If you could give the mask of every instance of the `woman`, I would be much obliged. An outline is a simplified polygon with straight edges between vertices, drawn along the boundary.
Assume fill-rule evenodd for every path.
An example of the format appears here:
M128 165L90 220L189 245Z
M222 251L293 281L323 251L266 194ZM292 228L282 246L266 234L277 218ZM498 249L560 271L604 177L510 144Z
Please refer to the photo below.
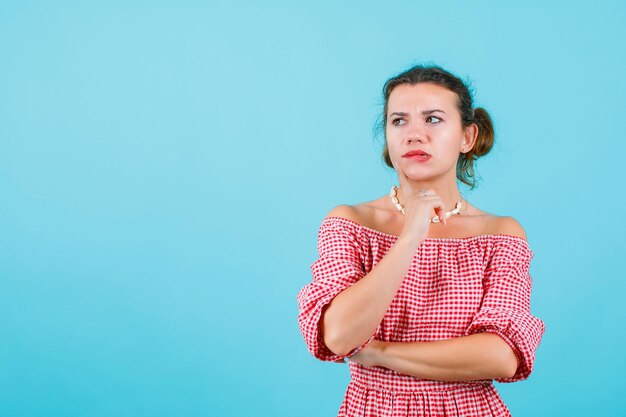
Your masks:
M489 152L495 139L490 115L482 108L473 108L469 89L460 79L439 67L418 65L388 80L383 88L384 108L381 120L385 133L384 160L398 175L399 187L393 186L389 195L353 206L340 205L332 209L322 222L318 234L319 258L310 266L314 279L297 294L299 309L298 322L310 352L319 360L341 362L348 357L351 376L338 416L511 416L495 388L492 381L511 382L526 379L532 370L537 347L545 330L544 322L530 313L531 278L528 270L533 255L522 227L513 217L492 215L470 204L460 194L456 179L474 188L473 161Z

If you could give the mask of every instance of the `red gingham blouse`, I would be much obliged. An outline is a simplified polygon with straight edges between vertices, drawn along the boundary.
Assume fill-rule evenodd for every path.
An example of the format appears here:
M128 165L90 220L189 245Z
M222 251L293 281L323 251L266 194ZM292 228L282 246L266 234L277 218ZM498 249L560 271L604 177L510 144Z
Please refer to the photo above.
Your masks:
M497 393L492 380L452 382L422 379L382 367L368 367L348 359L374 339L394 342L429 341L453 338L480 332L490 332L499 335L512 347L521 364L512 378L495 379L499 382L512 382L527 379L533 367L535 353L545 329L544 322L530 313L532 279L529 274L529 265L534 253L523 238L505 234L480 235L460 238L426 238L418 247L410 268L385 315L368 342L342 356L335 354L326 347L319 329L322 309L340 292L367 274L385 255L398 237L362 225L343 217L326 217L321 224L318 234L318 259L310 265L313 279L297 293L299 327L311 354L322 361L343 362L347 357L351 378L337 417L406 416L510 416L510 412Z

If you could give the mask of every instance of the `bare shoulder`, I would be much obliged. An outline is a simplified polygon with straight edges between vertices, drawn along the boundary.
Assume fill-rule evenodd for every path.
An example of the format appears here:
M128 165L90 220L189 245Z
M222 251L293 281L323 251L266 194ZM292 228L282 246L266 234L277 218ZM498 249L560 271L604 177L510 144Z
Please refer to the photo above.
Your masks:
M368 201L366 202L360 203L353 205L344 204L336 206L330 210L326 217L341 217L365 226L376 228L376 225L381 222L385 223L388 219L384 217L379 219L384 210L379 210L376 201Z
M360 215L358 207L353 206L345 204L344 204L333 207L326 216L326 218L331 217L341 217L355 222L360 223Z
M526 241L527 237L525 231L521 224L514 218L510 216L500 216L496 219L498 224L497 229L499 234L506 234L516 236L522 238Z

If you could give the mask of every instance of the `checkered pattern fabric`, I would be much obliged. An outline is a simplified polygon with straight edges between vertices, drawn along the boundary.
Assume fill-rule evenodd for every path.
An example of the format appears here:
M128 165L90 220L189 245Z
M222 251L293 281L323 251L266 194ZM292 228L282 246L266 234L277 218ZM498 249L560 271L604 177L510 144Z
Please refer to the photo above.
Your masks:
M319 228L318 239L319 258L310 265L313 279L297 293L299 310L298 323L310 354L323 361L343 362L347 357L351 376L338 416L510 416L491 380L452 382L421 379L382 367L367 367L348 359L373 339L396 342L429 341L453 338L480 332L489 332L499 335L512 347L520 362L517 372L512 378L495 379L500 382L512 382L526 379L532 371L536 349L545 330L544 322L530 313L530 300L532 283L529 268L533 253L525 239L507 234L480 235L461 238L427 238L420 244L405 278L383 319L369 340L343 356L334 353L325 345L320 330L320 320L323 309L337 294L363 277L383 258L398 237L359 224L343 217L326 217Z

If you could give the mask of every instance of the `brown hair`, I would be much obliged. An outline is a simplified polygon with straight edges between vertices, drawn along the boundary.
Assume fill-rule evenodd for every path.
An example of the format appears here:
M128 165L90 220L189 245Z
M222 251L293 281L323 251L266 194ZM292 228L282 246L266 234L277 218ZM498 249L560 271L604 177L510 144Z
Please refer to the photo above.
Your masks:
M466 153L460 153L457 162L457 179L474 189L476 182L473 161L487 154L493 146L494 140L494 130L491 117L485 109L480 107L473 108L473 101L470 89L461 79L440 67L435 65L428 66L416 65L409 69L387 80L384 85L383 90L384 109L375 128L375 136L382 131L385 137L385 141L382 154L382 158L387 166L394 168L390 159L385 130L387 122L388 103L389 97L394 88L402 84L408 84L413 85L424 82L431 83L445 88L457 94L457 102L463 129L474 122L478 127L478 136L472 149Z

